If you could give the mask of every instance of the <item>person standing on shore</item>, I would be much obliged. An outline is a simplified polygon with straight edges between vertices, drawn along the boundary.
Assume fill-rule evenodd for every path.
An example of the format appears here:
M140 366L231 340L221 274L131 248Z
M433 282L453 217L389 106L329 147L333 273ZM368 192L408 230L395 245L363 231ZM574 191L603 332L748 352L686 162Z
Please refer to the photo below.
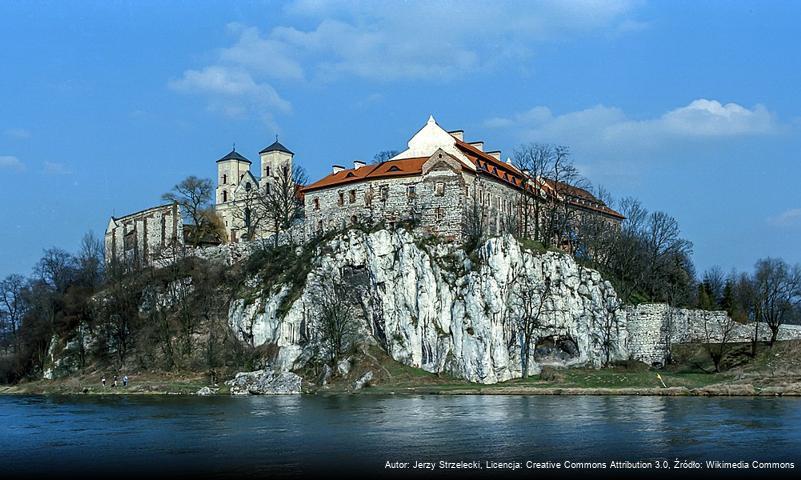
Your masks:
M101 380L102 385L105 389L106 385L106 379L104 375Z
M113 382L112 387L115 388L117 387L117 380L118 378L116 374L115 374L113 378Z
M128 379L127 375L124 375L122 379L123 385L123 387L127 387L128 383Z

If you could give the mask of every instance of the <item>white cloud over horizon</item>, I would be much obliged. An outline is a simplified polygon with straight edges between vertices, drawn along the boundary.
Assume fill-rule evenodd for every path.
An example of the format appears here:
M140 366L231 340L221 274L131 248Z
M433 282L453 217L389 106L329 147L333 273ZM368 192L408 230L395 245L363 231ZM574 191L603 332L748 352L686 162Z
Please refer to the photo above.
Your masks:
M73 173L65 164L56 162L45 161L43 167L43 173L47 175L69 175Z
M767 223L776 227L787 227L801 225L801 208L793 208L784 211L774 216L772 216L767 219Z
M24 170L24 164L20 161L18 157L10 155L0 155L0 169L7 169L11 170L20 171Z
M30 131L26 129L22 128L10 128L3 131L3 134L8 137L19 139L28 139L32 136Z
M483 122L487 128L507 128L515 131L522 140L586 145L591 144L596 147L617 149L629 147L639 149L658 146L675 139L711 139L773 134L778 133L784 128L765 106L758 104L750 109L736 103L726 103L702 98L691 101L688 105L673 109L653 118L635 119L619 108L599 105L582 110L555 115L548 107L540 106L505 117L494 117Z

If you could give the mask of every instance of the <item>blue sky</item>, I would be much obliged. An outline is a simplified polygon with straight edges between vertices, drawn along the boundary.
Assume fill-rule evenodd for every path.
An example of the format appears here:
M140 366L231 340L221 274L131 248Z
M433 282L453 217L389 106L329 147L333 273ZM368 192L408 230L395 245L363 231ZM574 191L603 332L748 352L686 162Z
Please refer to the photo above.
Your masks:
M487 149L502 149L505 156L523 141L568 144L586 177L619 197L636 196L649 208L674 214L694 246L694 259L700 272L711 265L749 270L757 258L771 255L801 262L801 95L797 95L801 79L801 2L562 1L534 2L179 2L10 2L0 2L0 173L4 201L0 214L0 277L13 272L28 273L44 248L57 245L73 251L90 228L101 236L110 215L130 213L158 203L160 195L187 174L214 178L216 161L236 142L237 150L252 159L278 134L314 180L328 172L331 164L371 158L378 150L400 149L431 113L445 129L465 129L467 141L485 140Z

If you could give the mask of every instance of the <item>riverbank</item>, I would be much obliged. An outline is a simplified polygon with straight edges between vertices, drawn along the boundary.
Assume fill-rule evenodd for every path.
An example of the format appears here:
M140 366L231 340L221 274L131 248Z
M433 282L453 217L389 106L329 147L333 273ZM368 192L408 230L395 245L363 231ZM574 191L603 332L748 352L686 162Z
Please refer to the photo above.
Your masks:
M435 374L398 363L376 348L351 357L346 371L339 371L323 384L303 381L303 394L331 395L339 394L382 395L408 394L425 395L607 395L638 396L801 396L801 342L781 342L770 349L766 348L755 358L748 358L746 344L731 350L726 360L726 371L716 374L699 345L675 348L675 363L664 369L657 370L636 362L626 362L601 369L583 368L558 369L546 367L541 374L490 385L471 383L443 374ZM97 369L59 379L30 381L10 386L0 386L0 394L57 395L195 395L202 387L210 386L214 395L229 395L231 390L222 382L212 386L208 376L201 372L126 372L131 383L126 387L112 387L113 375ZM319 378L319 372L297 372L305 379ZM355 385L369 372L371 379L360 386ZM105 388L100 381L105 375L107 382Z

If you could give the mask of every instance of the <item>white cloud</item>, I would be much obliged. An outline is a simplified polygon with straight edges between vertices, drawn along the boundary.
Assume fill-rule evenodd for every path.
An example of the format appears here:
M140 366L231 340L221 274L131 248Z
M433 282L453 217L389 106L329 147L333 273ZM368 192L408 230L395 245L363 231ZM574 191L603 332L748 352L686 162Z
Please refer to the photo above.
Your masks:
M48 175L69 175L73 172L65 165L61 163L45 161L44 166L43 172Z
M777 215L768 218L767 222L771 225L779 227L786 227L798 225L801 225L801 208L792 208L794 209L789 209Z
M13 170L20 171L24 170L24 165L16 156L4 155L0 155L0 169L8 169Z
M3 131L4 135L12 138L21 139L27 139L31 137L31 132L26 129L20 128L11 128Z
M437 2L414 0L402 3L352 0L327 1L298 0L283 8L293 25L278 25L266 30L250 25L231 23L227 27L234 40L231 45L215 51L208 65L186 70L179 79L169 83L177 91L208 95L213 109L222 111L233 110L242 115L244 100L258 99L262 112L268 108L272 113L289 111L289 105L277 92L282 83L316 82L358 77L374 81L418 80L445 81L467 74L490 75L500 73L503 60L517 60L531 56L538 45L546 41L608 30L613 32L630 31L643 28L643 24L629 17L631 12L640 2L636 0L548 0L528 3L482 0L470 2L447 0Z
M524 140L589 145L596 147L633 148L653 147L675 139L708 139L771 134L781 131L782 127L771 112L759 104L750 109L735 103L722 104L717 100L697 99L684 106L669 111L657 117L640 120L633 119L619 108L600 105L582 110L556 115L547 107L540 106L506 117L496 117L485 120L485 126L492 128L506 128L516 130Z

